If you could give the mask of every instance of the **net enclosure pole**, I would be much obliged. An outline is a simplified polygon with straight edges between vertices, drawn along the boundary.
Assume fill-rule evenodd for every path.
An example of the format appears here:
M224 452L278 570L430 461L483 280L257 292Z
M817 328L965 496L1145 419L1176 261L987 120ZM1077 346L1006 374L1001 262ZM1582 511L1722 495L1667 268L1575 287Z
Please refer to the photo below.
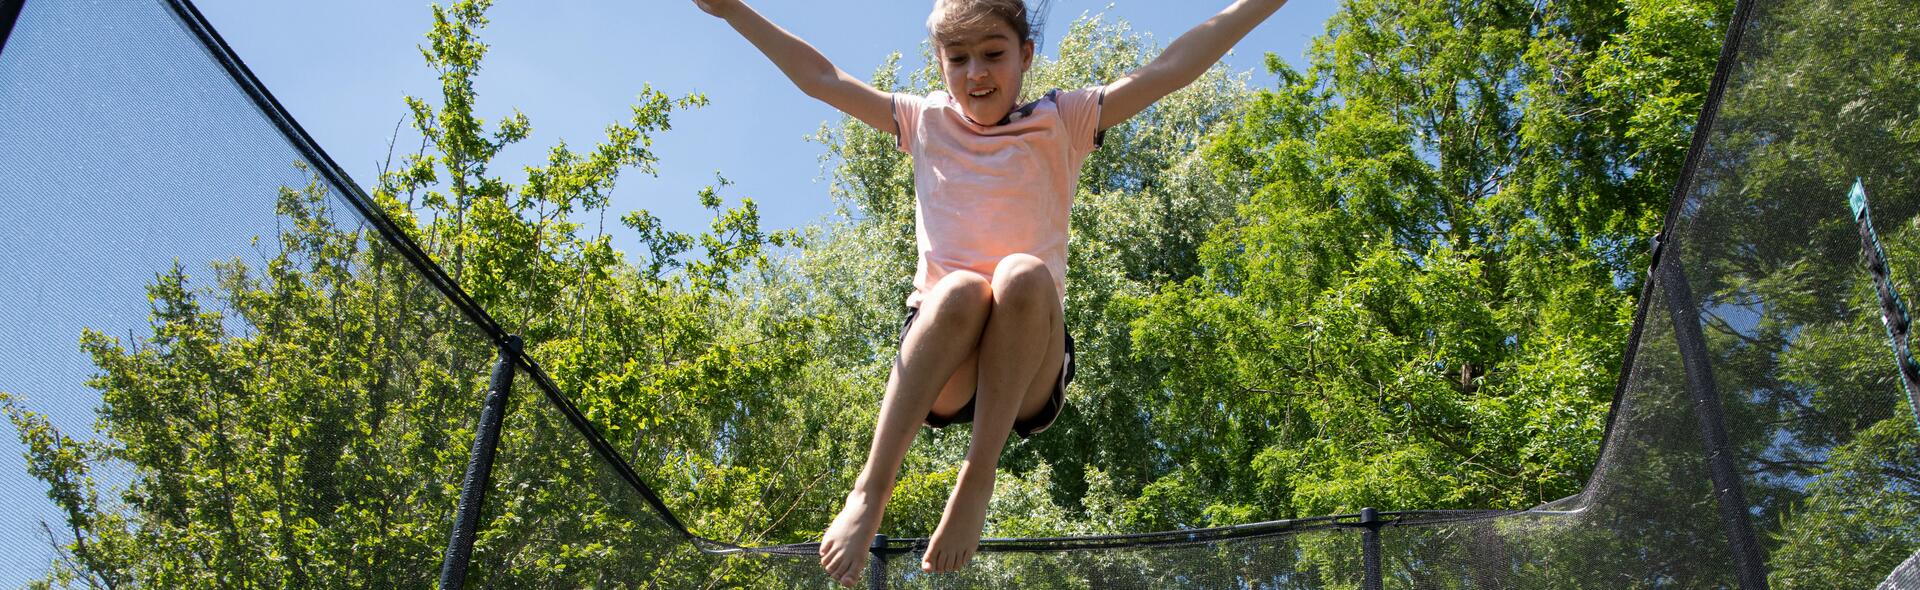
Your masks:
M867 573L869 590L887 590L888 586L886 575L887 546L888 538L885 534L877 534L873 540L870 548L871 556Z
M1741 590L1767 590L1766 566L1749 515L1749 506L1744 494L1744 483L1735 466L1735 452L1729 441L1724 408L1711 368L1711 362L1700 320L1700 314L1677 252L1669 252L1664 258L1656 260L1655 275L1664 286L1686 383L1696 417L1721 522L1728 541ZM1676 249L1677 244L1666 244L1667 249Z
M1710 357L1700 320L1701 312L1681 263L1682 237L1672 233L1690 203L1697 203L1687 196L1697 189L1695 171L1700 169L1720 106L1739 57L1748 20L1755 10L1755 0L1739 0L1728 25L1712 80L1671 200L1662 232L1653 238L1650 277L1645 297L1651 297L1656 286L1661 289L1674 329L1675 343L1681 359L1685 385L1692 402L1721 524L1727 539L1739 586L1743 590L1766 590L1768 586L1765 561L1749 515L1749 507L1727 432L1724 406L1713 376Z
M464 477L455 525L449 536L449 544L445 554L439 587L444 590L462 588L477 533L485 496L491 480L491 473L509 399L514 373L514 360L524 344L518 336L508 336L507 345L499 349L499 357L492 371L468 466Z
M1359 522L1363 529L1363 555L1364 577L1363 590L1381 590L1383 583L1381 555L1380 529L1383 524L1376 509L1370 507L1362 509Z

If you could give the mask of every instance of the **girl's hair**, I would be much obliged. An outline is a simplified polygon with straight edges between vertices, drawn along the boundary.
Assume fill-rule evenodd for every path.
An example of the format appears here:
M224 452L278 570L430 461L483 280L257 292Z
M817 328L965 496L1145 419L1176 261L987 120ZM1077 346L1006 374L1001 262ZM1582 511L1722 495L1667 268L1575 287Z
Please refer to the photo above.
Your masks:
M1028 10L1023 0L935 0L933 9L927 21L927 26L937 46L946 40L988 27L996 19L1006 22L1016 33L1018 42L1034 41Z

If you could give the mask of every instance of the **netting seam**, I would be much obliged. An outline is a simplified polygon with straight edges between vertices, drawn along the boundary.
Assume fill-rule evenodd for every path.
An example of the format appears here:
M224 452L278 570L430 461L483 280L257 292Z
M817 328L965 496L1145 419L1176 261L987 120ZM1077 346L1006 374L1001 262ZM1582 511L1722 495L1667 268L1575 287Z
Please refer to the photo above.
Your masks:
M1284 536L1324 530L1361 528L1359 513L1272 521L1181 531L1166 531L1126 534L1028 538L988 538L981 541L979 551L983 553L1057 553L1188 546ZM1461 510L1457 511L1408 511L1379 513L1390 520L1381 521L1384 527L1422 527L1496 518L1527 513L1523 511L1497 510ZM796 556L818 556L819 543L800 543L765 547L737 548L726 553L748 555ZM874 551L883 554L900 554L923 551L929 542L927 538L898 538L887 540L886 545Z

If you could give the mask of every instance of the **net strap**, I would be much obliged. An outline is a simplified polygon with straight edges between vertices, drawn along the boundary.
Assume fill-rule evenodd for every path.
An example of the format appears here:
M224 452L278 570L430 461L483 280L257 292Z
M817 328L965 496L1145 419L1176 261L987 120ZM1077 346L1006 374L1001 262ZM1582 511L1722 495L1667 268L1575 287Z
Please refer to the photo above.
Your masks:
M1915 418L1916 427L1920 429L1920 365L1916 364L1910 350L1909 335L1911 324L1910 315L1897 289L1892 282L1885 252L1873 226L1866 192L1862 181L1856 179L1849 193L1848 200L1856 221L1867 268L1872 277L1881 308L1881 318L1891 345L1895 365L1908 398L1910 414Z

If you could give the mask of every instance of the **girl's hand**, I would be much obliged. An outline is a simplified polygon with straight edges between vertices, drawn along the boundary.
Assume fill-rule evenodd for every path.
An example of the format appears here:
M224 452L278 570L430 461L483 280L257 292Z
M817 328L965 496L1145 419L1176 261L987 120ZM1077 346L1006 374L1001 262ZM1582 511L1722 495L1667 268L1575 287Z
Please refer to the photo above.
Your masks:
M742 5L741 0L693 0L694 4L703 11L713 16L725 19L729 17L735 10Z

